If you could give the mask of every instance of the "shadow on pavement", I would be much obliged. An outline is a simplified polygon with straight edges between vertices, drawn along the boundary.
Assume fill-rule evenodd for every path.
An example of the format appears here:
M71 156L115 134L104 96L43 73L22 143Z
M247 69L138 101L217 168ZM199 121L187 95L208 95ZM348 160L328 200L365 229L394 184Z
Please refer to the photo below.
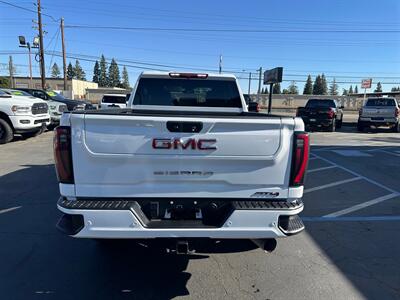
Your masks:
M61 214L56 210L56 202L58 198L58 188L53 165L32 165L3 176L0 182L0 209L22 206L20 208L0 215L0 299L29 299L35 296L44 295L53 299L110 299L124 297L136 299L168 299L189 294L186 285L192 274L185 272L191 259L207 259L208 255L178 255L167 253L160 243L156 242L147 247L133 240L114 240L104 243L92 240L70 238L56 231L55 225ZM197 249L202 253L242 252L254 249L255 245L249 241L236 241L219 242L202 241Z

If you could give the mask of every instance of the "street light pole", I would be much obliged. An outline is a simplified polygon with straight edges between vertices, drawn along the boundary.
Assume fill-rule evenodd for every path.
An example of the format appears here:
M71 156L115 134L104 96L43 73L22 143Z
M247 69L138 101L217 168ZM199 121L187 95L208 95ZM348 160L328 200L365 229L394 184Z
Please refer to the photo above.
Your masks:
M250 96L251 86L251 77L252 73L250 72L249 72L248 87L248 93Z
M64 18L61 18L61 22L60 26L61 30L62 48L63 62L63 71L64 89L66 92L67 88L67 74L66 57L65 45L64 34Z
M31 47L29 41L27 44L29 60L29 73L30 77L29 86L31 88L33 88L32 75L32 70L31 53Z

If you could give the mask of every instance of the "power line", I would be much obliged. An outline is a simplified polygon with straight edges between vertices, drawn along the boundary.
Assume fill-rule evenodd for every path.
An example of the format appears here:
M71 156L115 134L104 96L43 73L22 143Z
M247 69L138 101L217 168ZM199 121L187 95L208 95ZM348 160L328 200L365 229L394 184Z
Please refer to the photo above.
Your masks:
M346 30L336 29L332 30L310 29L258 29L210 29L188 28L174 28L152 27L134 27L112 26L88 25L66 25L65 28L93 29L110 30L122 30L145 31L159 31L163 32L167 31L174 32L220 32L243 33L400 33L400 29L384 30Z
M31 12L35 13L36 15L37 11L35 11L35 10L20 6L6 1L0 0L0 3L2 3L13 7L16 8ZM55 22L57 22L59 21L52 16L48 14L42 13L43 16L46 16L50 18Z

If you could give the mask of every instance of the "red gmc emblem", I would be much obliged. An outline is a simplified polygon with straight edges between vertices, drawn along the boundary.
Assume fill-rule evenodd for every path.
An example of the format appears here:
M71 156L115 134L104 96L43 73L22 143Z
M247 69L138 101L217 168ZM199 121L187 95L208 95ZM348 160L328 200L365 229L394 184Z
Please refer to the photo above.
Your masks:
M196 150L216 150L217 148L215 145L217 139L199 139L197 140L193 138L186 139L184 140L180 138L174 138L170 139L166 138L155 138L152 142L153 149L180 149L185 150L189 149Z

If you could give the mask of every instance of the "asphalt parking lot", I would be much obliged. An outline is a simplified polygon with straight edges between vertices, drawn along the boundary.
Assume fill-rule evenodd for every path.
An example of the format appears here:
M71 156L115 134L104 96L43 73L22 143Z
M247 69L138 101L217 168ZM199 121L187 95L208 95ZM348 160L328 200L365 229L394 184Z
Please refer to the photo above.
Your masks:
M53 165L51 132L26 140L21 140L0 146L0 299L171 299L325 299L400 299L400 178L400 135L382 130L366 133L357 133L354 127L345 127L337 133L321 132L312 133L312 151L304 197L305 209L302 215L307 230L298 235L278 241L278 248L271 254L266 254L247 241L228 241L204 247L201 253L190 256L177 256L142 247L129 241L117 242L101 248L95 241L73 239L60 234L54 227L60 215L55 206L59 193Z

